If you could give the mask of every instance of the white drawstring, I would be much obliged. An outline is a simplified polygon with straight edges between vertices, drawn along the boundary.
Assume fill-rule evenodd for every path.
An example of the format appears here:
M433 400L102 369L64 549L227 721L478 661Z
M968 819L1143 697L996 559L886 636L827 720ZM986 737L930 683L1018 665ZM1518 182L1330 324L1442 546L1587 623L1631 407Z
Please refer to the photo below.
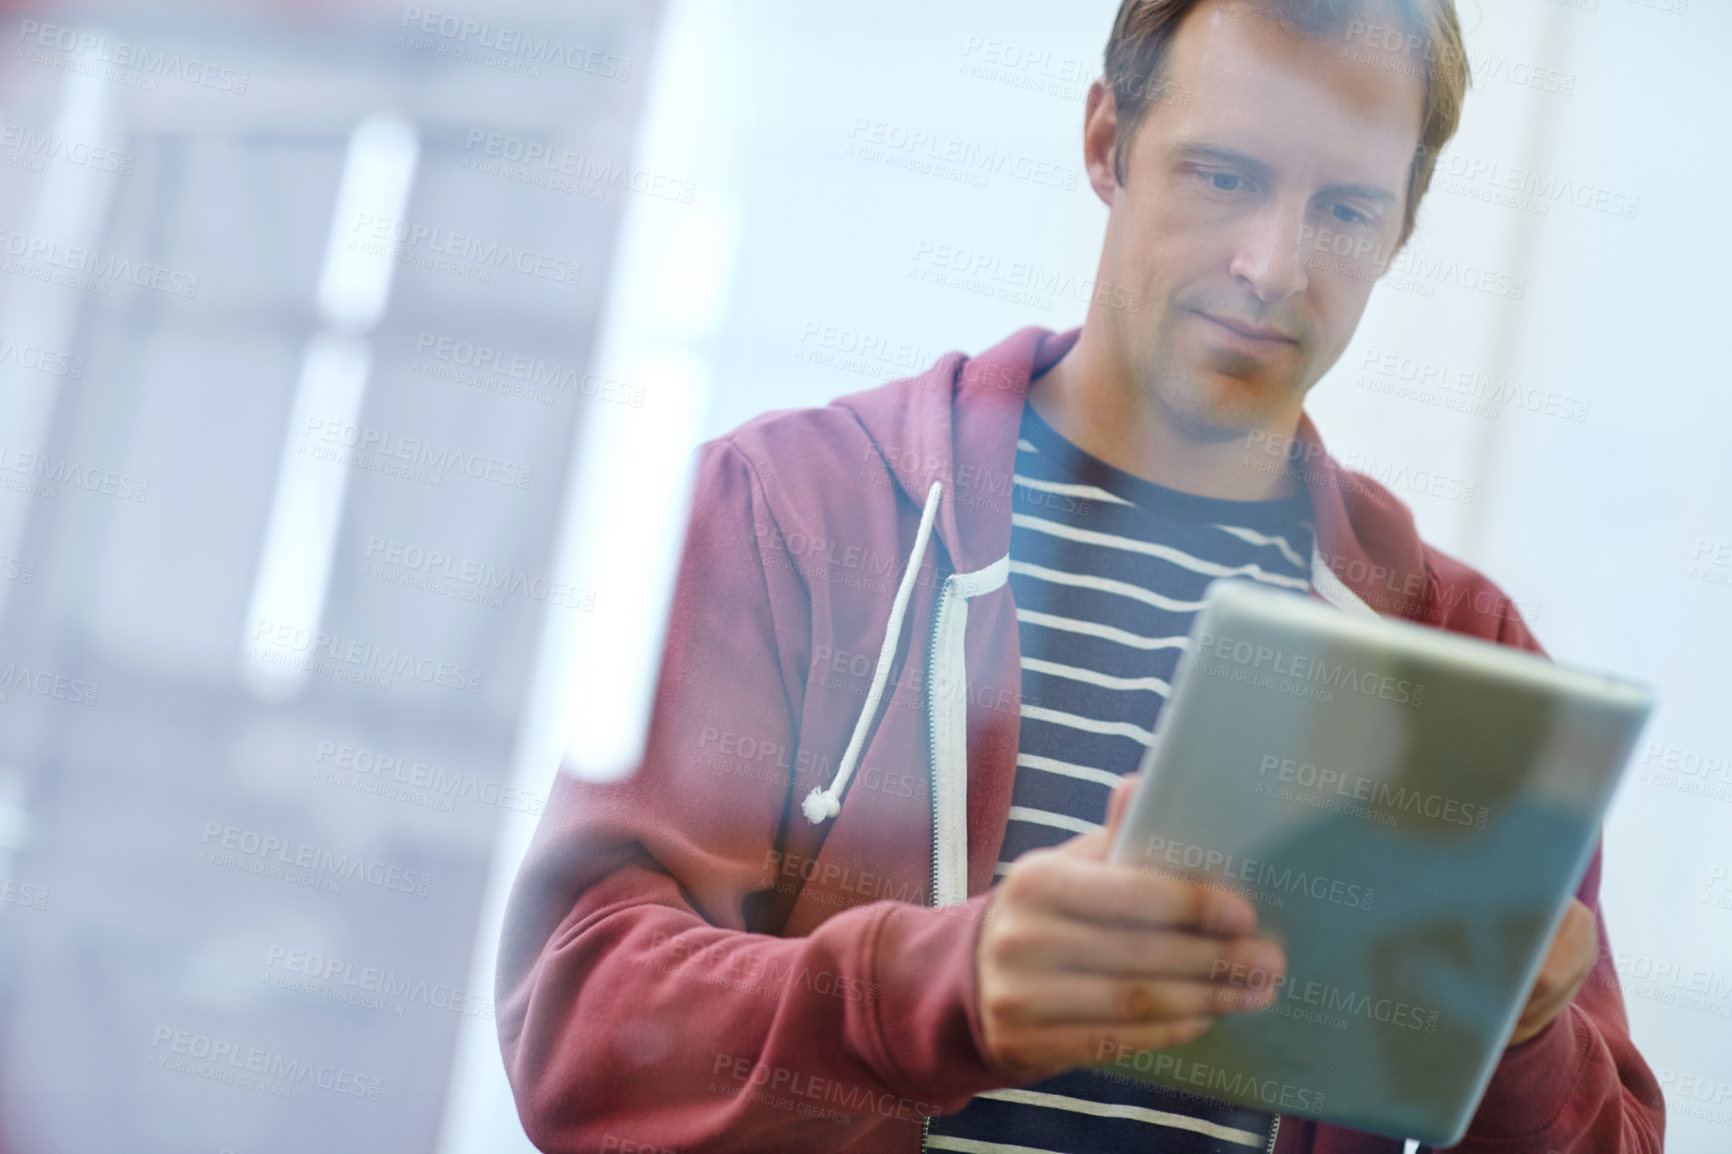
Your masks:
M851 777L863 747L868 729L876 715L899 643L903 620L921 562L927 547L942 494L942 482L934 481L930 488L911 554L895 596L868 695L834 779L828 788L814 787L804 800L802 807L804 815L812 824L820 824L839 812L841 795Z

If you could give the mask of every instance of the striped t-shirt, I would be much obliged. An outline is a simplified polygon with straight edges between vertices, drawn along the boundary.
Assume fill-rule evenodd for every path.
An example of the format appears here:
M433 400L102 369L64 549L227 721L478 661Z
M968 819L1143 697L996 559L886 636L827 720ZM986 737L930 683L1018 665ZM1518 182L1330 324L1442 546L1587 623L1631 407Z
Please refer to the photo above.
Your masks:
M1021 655L1021 733L1011 808L994 883L1021 854L1101 827L1113 782L1138 769L1207 585L1218 577L1252 580L1300 593L1307 590L1314 529L1306 493L1266 502L1207 498L1163 487L1113 468L1064 440L1025 405L1014 475L1010 583L1017 611ZM933 1118L926 1148L987 1154L1088 1154L1142 1150L1173 1154L1243 1154L1268 1148L1274 1121L1272 1114L1089 1069L1076 1069L1025 1088L981 1094L956 1114Z

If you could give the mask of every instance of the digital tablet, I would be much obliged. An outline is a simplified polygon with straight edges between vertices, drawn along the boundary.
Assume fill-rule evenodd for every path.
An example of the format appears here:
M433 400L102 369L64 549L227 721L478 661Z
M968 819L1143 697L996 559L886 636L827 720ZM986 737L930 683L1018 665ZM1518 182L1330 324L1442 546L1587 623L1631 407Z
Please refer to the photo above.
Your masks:
M1536 655L1405 621L1351 615L1299 594L1226 578L1211 585L1141 771L1144 775L1112 850L1112 858L1231 889L1254 903L1261 932L1282 942L1289 968L1281 980L1248 972L1223 975L1238 984L1276 988L1270 1008L1226 1015L1194 1042L1164 1050L1106 1054L1095 1068L1242 1104L1446 1148L1460 1142L1481 1099L1567 905L1591 858L1603 813L1653 704L1650 690L1628 681L1558 666Z

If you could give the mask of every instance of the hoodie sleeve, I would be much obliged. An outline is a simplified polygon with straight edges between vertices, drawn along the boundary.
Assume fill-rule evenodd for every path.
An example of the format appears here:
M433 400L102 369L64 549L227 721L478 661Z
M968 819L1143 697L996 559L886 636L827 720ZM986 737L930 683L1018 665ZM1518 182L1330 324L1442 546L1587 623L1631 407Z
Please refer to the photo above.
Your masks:
M758 546L774 527L758 478L742 451L723 440L701 449L695 496L644 762L629 781L601 787L561 775L512 892L501 937L497 992L499 1034L507 1072L526 1133L544 1151L644 1150L777 1151L918 1149L922 1120L1014 1079L982 1063L974 994L974 942L985 897L943 911L883 900L840 911L806 937L785 938L749 931L776 865L773 849L796 804L782 752L794 749L811 631L809 600L797 572L766 564ZM714 754L747 744L771 754L754 762Z
M1664 1128L1664 1102L1658 1082L1632 1040L1599 900L1603 848L1598 844L1575 896L1596 914L1600 950L1592 971L1574 1000L1541 1033L1504 1053L1464 1140L1452 1149L1466 1154L1502 1154L1543 1150L1553 1154L1661 1154ZM1496 639L1501 643L1544 653L1513 607L1503 616Z

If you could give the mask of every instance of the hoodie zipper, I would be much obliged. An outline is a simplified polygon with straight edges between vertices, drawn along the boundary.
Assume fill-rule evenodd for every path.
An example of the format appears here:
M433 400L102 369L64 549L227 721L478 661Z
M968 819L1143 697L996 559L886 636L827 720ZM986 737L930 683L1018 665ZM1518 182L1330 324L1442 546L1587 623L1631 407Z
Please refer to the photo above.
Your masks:
M1280 1123L1280 1115L1276 1114L1274 1117L1272 1128L1268 1143L1265 1149L1265 1154L1272 1154L1275 1149Z
M938 655L943 623L952 597L954 576L946 578L942 587L932 629L928 641L926 664L926 692L928 700L928 726L929 790L932 825L931 876L931 902L934 907L938 905L940 872L939 776L940 756L937 728L932 723L930 699L935 690Z
M931 901L935 908L938 900L940 868L940 829L938 808L939 786L938 775L940 763L936 728L931 725L930 704L928 710L929 748L929 787L932 830L931 871ZM952 577L947 577L943 584L935 617L928 643L926 663L926 683L928 699L934 691L937 661L941 632L937 625L942 622L952 594ZM927 1152L932 1117L928 1115L923 1120L920 1151Z

